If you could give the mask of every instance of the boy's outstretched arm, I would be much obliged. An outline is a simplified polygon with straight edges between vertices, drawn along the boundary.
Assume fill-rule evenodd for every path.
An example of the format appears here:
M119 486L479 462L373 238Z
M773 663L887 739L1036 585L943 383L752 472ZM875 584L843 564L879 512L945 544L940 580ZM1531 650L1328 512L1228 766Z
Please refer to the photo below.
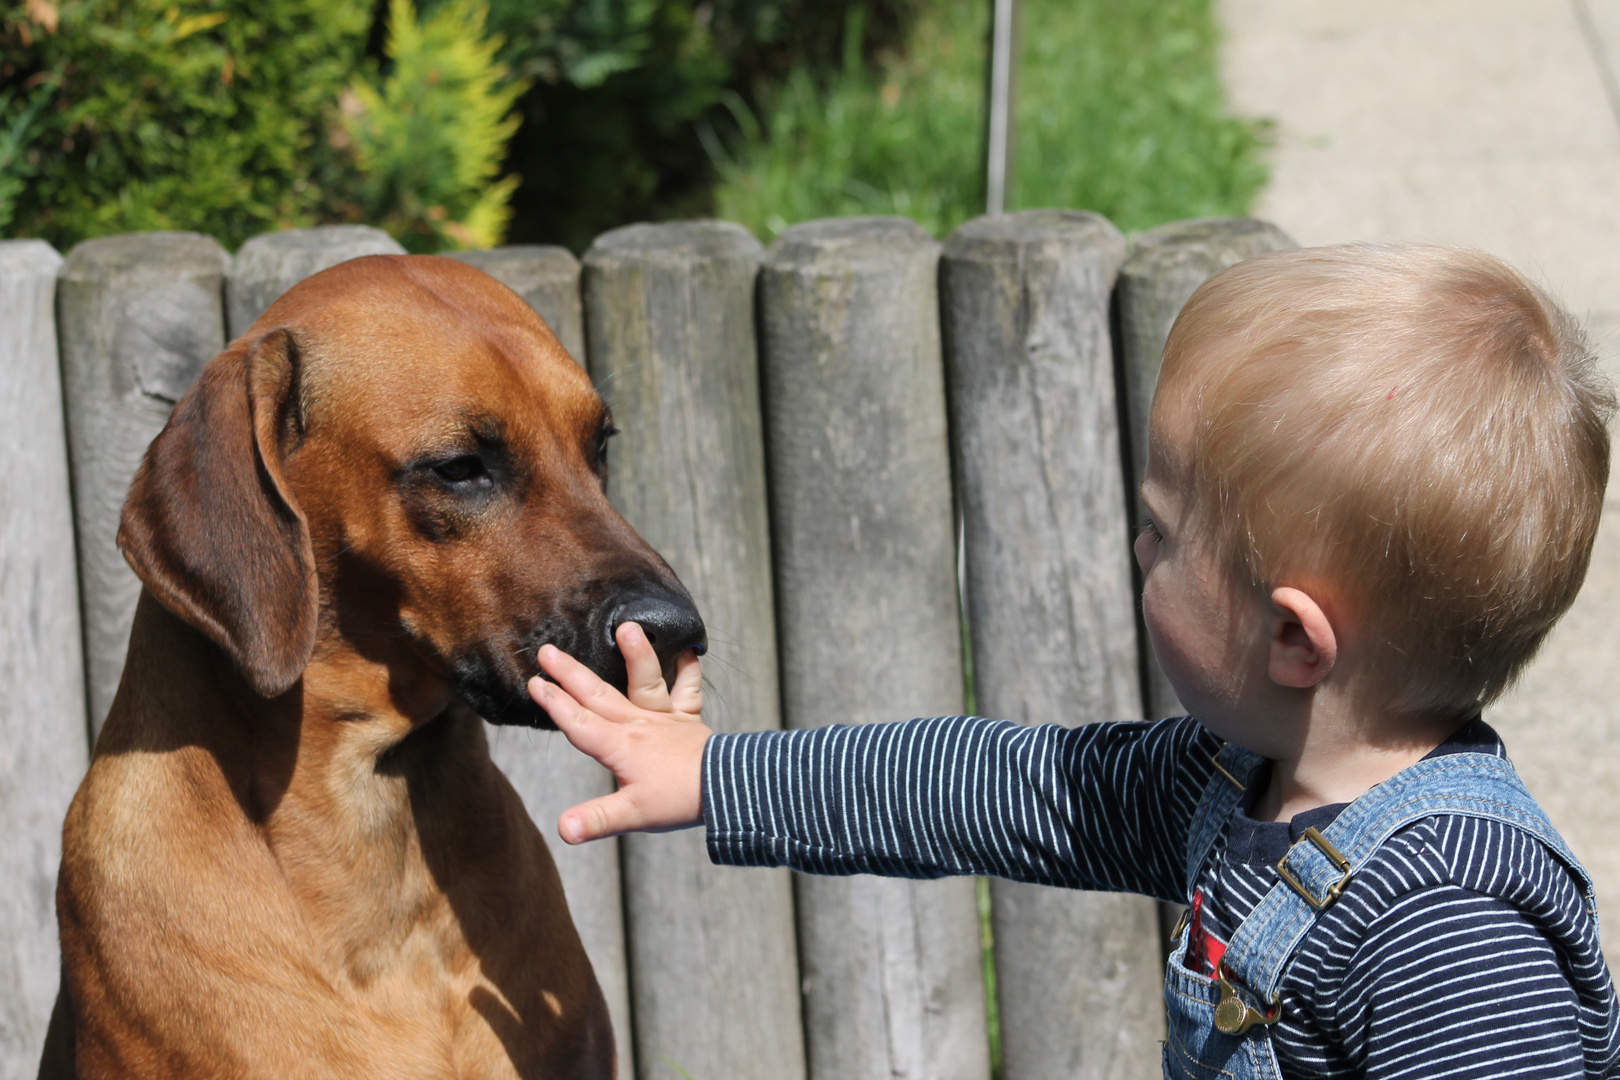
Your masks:
M619 833L705 825L710 858L726 865L787 866L810 873L925 877L979 873L1080 888L1127 890L1184 900L1185 850L1190 818L1214 772L1210 756L1221 744L1193 721L1028 727L960 715L853 727L837 724L802 730L715 734L700 721L700 679L696 657L682 657L673 686L666 690L657 658L639 628L626 625L615 634L629 670L628 694L619 694L581 664L548 646L540 655L541 667L558 685L532 679L529 690L574 746L611 768L621 790L571 809L559 819L559 833L569 844Z
M688 651L677 658L674 686L666 687L659 660L640 625L625 622L614 633L628 670L628 695L620 694L578 661L549 644L540 648L539 666L556 681L556 686L537 676L527 685L532 698L545 710L572 744L610 769L618 780L618 791L565 810L558 822L559 834L569 845L631 831L663 831L701 824L701 762L710 729L701 722L701 669L695 652Z

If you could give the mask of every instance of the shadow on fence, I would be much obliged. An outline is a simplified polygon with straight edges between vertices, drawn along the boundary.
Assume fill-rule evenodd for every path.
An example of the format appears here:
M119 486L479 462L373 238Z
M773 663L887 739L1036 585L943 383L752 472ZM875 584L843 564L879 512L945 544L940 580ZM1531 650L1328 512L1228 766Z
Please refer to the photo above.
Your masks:
M587 366L624 432L615 448L609 497L686 582L711 628L707 720L720 731L878 721L962 711L961 600L970 630L979 710L1018 722L1067 724L1177 711L1172 693L1140 651L1128 546L1147 407L1169 323L1200 282L1239 259L1292 244L1275 227L1243 218L1179 222L1127 240L1102 217L1074 211L1030 211L969 221L941 245L904 218L836 219L792 227L765 250L741 227L719 221L630 226L601 236L580 262L562 248L520 247L457 255L517 291ZM33 1076L59 977L53 896L62 818L118 684L139 584L113 545L119 512L140 455L204 363L297 280L350 257L401 250L377 229L339 226L259 236L232 257L203 235L150 233L85 241L62 258L41 241L0 241L0 890L0 1080ZM577 923L614 1016L623 1076L702 1080L988 1080L990 1065L973 883L806 877L710 866L698 831L566 847L552 844ZM1145 1077L1158 1074L1160 933L1151 900L997 883L992 887L1000 1017L1006 1080ZM562 808L610 789L612 778L553 734L491 728L492 752L546 832ZM959 600L956 518L966 538Z

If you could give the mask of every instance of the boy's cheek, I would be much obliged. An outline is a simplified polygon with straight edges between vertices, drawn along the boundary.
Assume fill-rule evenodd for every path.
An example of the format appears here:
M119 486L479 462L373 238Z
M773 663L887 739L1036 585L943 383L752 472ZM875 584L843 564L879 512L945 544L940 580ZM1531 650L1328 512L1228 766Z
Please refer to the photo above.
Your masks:
M1179 658L1172 655L1174 651L1168 627L1162 624L1162 604L1155 595L1155 590L1150 582L1144 590L1142 598L1143 622L1147 632L1150 647L1167 675L1171 675L1171 669Z
M1185 640L1186 635L1195 631L1185 618L1177 619L1173 611L1150 585L1143 595L1143 614L1150 647L1162 670L1185 708L1195 708L1192 698L1200 697L1196 690L1200 681L1196 643Z

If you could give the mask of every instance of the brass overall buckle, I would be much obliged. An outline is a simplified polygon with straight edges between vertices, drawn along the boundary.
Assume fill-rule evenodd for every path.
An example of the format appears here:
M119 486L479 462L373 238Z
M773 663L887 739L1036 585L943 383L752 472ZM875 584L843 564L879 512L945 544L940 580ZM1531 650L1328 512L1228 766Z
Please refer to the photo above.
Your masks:
M1216 975L1221 994L1214 1015L1214 1026L1222 1033L1235 1036L1243 1036L1255 1025L1272 1025L1281 1018L1280 997L1274 995L1268 1003L1269 1010L1264 1012L1251 1008L1243 999L1227 976L1224 958L1217 968Z
M1337 870L1341 871L1342 877L1327 889L1321 898L1314 896L1287 866L1287 853L1277 862L1277 869L1281 878L1318 911L1322 910L1339 897L1349 882L1352 875L1349 861L1314 827L1307 827L1302 837L1314 844Z

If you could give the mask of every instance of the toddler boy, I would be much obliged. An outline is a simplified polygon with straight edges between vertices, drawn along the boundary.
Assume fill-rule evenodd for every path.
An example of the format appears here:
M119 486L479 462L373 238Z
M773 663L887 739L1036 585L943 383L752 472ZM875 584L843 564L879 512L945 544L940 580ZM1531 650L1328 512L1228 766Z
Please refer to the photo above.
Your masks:
M1165 1074L1174 1077L1620 1077L1620 1010L1599 945L1590 879L1520 783L1479 711L1511 683L1573 600L1586 570L1607 480L1612 397L1574 323L1534 286L1488 255L1430 248L1355 246L1275 253L1245 262L1203 285L1171 331L1152 412L1143 500L1152 515L1134 544L1144 577L1144 618L1157 656L1191 717L1155 722L1026 727L970 717L721 736L702 726L698 660L684 656L668 689L644 634L631 623L617 632L631 674L628 700L549 645L530 691L574 744L615 771L620 790L564 813L558 827L570 844L619 832L705 824L711 858L724 863L920 877L982 873L1076 888L1131 891L1191 904L1167 968Z

